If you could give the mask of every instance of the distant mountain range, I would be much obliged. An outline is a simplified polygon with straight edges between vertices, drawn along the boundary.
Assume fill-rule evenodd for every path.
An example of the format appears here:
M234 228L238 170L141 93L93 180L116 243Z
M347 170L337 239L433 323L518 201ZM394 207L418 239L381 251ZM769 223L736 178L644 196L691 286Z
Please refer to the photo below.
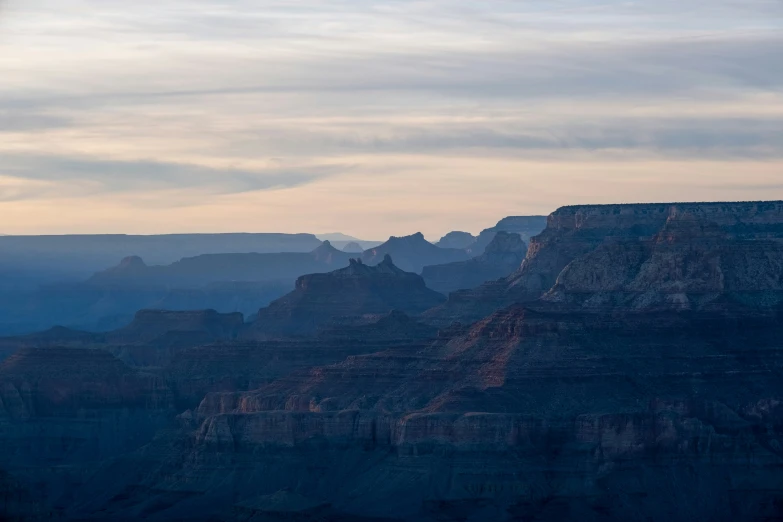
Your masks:
M361 256L365 264L372 265L380 263L388 255L394 259L397 266L408 272L420 273L424 266L446 263L469 259L469 254L465 250L440 248L427 241L420 232L409 236L399 237L392 237L384 243L374 248L365 251Z
M179 234L143 236L137 235L60 235L38 236L0 236L0 277L4 274L12 274L16 278L25 278L35 281L53 282L66 280L77 281L126 257L137 256L152 264L169 264L184 258L206 254L233 253L310 252L321 244L320 240L312 234L239 233L235 234Z
M402 271L420 274L423 268L463 262L482 253L476 251L483 238L491 238L501 229L534 231L538 218L529 223L523 218L508 218L474 238L468 233L450 234L451 244L468 248L443 248L428 242L421 233L403 237L391 237L386 242L366 241L341 233L322 234L323 242L313 234L195 234L148 236L109 235L33 236L4 236L0 240L0 334L15 334L33 331L59 324L87 330L110 330L126 324L137 310L143 308L182 310L214 309L222 313L235 312L252 314L292 289L297 278L306 274L324 273L347 266L352 256L371 266L381 263L387 254ZM502 277L514 269L508 264L480 262L436 271L438 276L428 282L444 292L483 282L483 277Z
M199 287L210 283L238 281L247 282L263 282L285 280L293 281L302 274L324 272L347 265L350 255L333 247L328 240L310 252L302 253L295 252L277 253L235 253L209 254L185 258L168 265L147 265L140 257L134 256L123 259L120 264L95 274L86 283L99 286L153 287L157 286L178 287Z
M374 247L382 243L381 241L376 241L359 239L352 236L337 232L337 233L316 234L317 238L322 241L328 241L336 248L343 250L350 244L352 248L348 251L354 252L358 249L352 245L358 245L361 252L362 251Z

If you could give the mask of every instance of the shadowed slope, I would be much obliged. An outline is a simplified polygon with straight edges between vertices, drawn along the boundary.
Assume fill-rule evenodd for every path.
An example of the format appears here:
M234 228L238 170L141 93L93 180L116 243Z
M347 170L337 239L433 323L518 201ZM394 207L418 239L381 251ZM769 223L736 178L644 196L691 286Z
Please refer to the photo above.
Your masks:
M400 310L407 313L417 314L443 301L445 297L427 288L422 278L416 274L405 272L393 263L390 256L386 256L382 262L374 267L353 259L348 267L326 274L312 274L299 278L294 291L273 303L269 307L260 310L249 335L273 336L278 335L304 335L313 333L332 322L347 318L358 318L367 315L388 313L393 310Z

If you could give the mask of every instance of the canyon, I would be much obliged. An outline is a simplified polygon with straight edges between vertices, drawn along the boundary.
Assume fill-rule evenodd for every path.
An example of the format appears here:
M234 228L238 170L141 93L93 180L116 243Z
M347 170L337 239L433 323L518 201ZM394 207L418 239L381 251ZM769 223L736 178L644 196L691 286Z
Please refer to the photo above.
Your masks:
M776 520L783 511L783 202L574 205L554 211L536 236L497 229L481 254L441 252L433 263L387 252L409 244L408 252L432 252L418 235L391 242L329 272L298 277L292 291L249 316L211 311L140 310L130 325L102 334L60 328L0 342L0 445L0 496L14 520L193 520L214 521L309 520L462 521L511 520Z

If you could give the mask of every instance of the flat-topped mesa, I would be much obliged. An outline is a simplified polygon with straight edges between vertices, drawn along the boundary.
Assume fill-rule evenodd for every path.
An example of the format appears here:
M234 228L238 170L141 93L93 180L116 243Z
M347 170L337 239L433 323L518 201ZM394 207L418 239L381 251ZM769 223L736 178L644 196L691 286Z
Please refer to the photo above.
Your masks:
M440 264L469 259L467 254L464 250L447 248L441 248L430 243L425 239L422 233L417 233L409 236L399 237L391 236L387 242L374 248L366 250L360 258L365 264L372 265L379 263L387 255L391 255L400 268L409 272L420 273L423 267L429 265Z
M730 235L715 223L689 213L682 212L670 215L660 232L648 240L624 240L603 244L594 250L573 260L560 274L555 285L544 297L544 301L577 304L587 309L628 308L636 310L663 309L694 309L711 308L734 309L738 306L750 306L756 309L774 307L783 301L783 242L765 239L739 239Z
M383 314L395 310L417 314L445 300L444 296L427 288L421 276L397 268L388 254L378 265L370 266L357 259L352 259L348 267L325 274L312 274L300 277L297 281L294 291L272 303L269 307L260 310L253 327L254 335L310 334L339 318L364 316L370 314Z
M603 292L660 292L663 288L670 296L659 294L633 303L635 308L657 307L667 302L676 307L701 307L730 291L732 298L750 299L751 304L775 304L781 299L770 294L779 292L778 263L783 232L783 202L774 202L595 205L563 207L549 216L546 230L531 239L526 258L520 269L501 281L488 283L478 288L451 294L447 303L427 313L426 318L435 324L447 324L452 321L469 322L510 304L535 301L546 294L549 302L570 302L568 295L583 294L575 301L596 304L596 308L629 305L630 293L618 301L597 294ZM696 303L693 296L684 298L677 292L702 292Z
M244 324L244 316L240 313L219 313L214 310L188 311L141 310L136 313L133 321L125 327L105 335L109 342L132 343L152 341L167 334L188 332L203 334L206 340L230 339L235 337Z
M496 232L494 238L481 255L466 261L423 267L422 276L429 287L441 292L448 292L476 287L487 281L493 281L507 276L519 268L525 257L527 246L517 233Z
M670 216L685 213L713 222L728 232L739 234L747 233L755 237L771 234L777 237L783 236L783 201L756 201L749 202L664 203L646 204L583 205L562 207L548 216L546 232L569 230L586 230L593 229L614 230L633 229L637 231L659 229Z

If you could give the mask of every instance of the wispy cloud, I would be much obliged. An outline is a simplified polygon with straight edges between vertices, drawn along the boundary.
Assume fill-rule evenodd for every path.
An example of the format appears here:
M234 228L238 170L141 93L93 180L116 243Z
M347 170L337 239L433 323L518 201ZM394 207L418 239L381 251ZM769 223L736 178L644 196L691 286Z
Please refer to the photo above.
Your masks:
M193 195L185 199L196 206L211 196L274 190L296 191L295 204L327 190L331 194L347 190L340 184L347 175L369 200L373 191L383 190L400 212L413 214L406 198L388 192L389 179L408 183L410 170L430 171L433 160L452 167L455 155L474 172L474 193L507 179L492 171L495 159L544 175L552 161L653 161L682 162L731 160L740 171L750 162L783 162L783 22L783 4L776 0L707 0L651 2L552 0L437 0L361 1L141 0L130 4L119 0L9 0L0 11L0 172L3 198L17 200L114 193L147 201L152 193L178 188ZM546 198L550 209L580 196L567 184ZM486 209L463 199L453 203L476 216L490 211L496 194L484 197ZM709 172L678 170L695 187L710 183ZM432 174L421 182L441 184L441 193L449 193L448 179ZM743 180L743 186L770 186L765 177ZM321 198L325 211L339 214L332 199ZM620 198L637 199L630 184ZM406 162L389 162L393 156L407 157ZM662 172L660 186L671 182ZM388 228L385 217L375 225Z
M51 197L58 191L62 197L93 193L147 191L178 189L187 190L200 189L201 193L228 194L299 187L312 182L350 171L350 165L317 165L268 167L251 170L232 168L210 168L199 165L153 161L123 161L48 155L2 154L0 158L0 189L5 185L17 188L7 188L5 199L26 199L34 196L35 192L31 190L21 190L27 180Z

